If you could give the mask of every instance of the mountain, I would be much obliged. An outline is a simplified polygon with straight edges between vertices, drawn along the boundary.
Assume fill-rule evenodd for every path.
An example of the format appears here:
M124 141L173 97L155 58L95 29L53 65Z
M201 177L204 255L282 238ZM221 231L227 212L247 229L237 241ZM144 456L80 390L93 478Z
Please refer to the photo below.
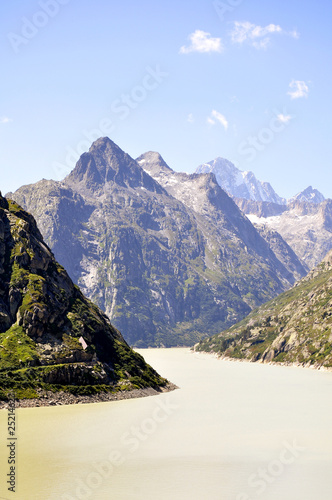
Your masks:
M248 200L243 198L234 198L233 199L242 212L247 215L254 215L260 218L265 218L280 215L288 210L287 205L280 205L275 203L269 202L260 202L252 200Z
M277 231L273 230L269 226L264 224L256 225L256 228L261 236L263 237L278 259L285 267L289 272L292 275L298 280L305 276L309 270L304 263L302 263L293 250Z
M224 233L226 220L225 215L227 213L227 219L238 232L237 233L248 247L253 247L257 253L267 260L273 261L275 266L282 273L287 270L289 280L294 282L306 275L308 271L298 258L295 253L277 232L258 226L257 231L262 238L258 238L256 233L246 219L236 208L235 204L220 187L212 173L191 175L175 172L169 168L160 155L155 152L148 152L136 159L138 163L173 196L208 220L217 231L216 238ZM284 269L280 270L283 265Z
M289 200L287 201L290 203L294 201L302 201L310 203L318 204L322 203L325 199L324 195L317 190L318 189L314 189L310 186Z
M293 250L308 270L316 266L332 248L332 200L328 199L318 204L306 201L294 201L285 206L280 206L257 202L248 202L245 200L236 200L237 205L241 208L257 229L263 225L273 230L278 232Z
M251 361L284 363L332 369L332 252L329 253L320 264L290 290L257 309L241 322L224 332L205 341L201 341L195 348L199 351L215 352L222 356Z
M227 194L220 188L213 174L177 174L171 170L157 153L148 153L135 161L108 138L100 138L92 144L89 152L83 154L70 174L61 182L43 180L35 184L23 187L9 195L34 215L47 243L82 291L105 312L131 345L140 346L163 346L192 345L205 336L218 332L244 317L250 310L287 289L295 282L296 278L279 260L266 242Z
M262 182L256 179L255 175L250 171L242 171L235 167L235 165L226 159L218 157L214 160L201 165L196 169L196 173L214 173L218 183L231 197L242 198L249 200L269 202L279 204L285 204L286 200L277 195L271 185L267 182Z
M113 393L147 387L158 389L166 385L167 381L163 379L146 363L142 357L130 349L120 333L111 324L108 318L82 294L80 290L71 280L63 267L59 265L51 251L44 241L33 217L22 209L17 203L0 196L0 399L5 400L13 389L17 399L58 397L64 394L80 396L103 395L102 399Z

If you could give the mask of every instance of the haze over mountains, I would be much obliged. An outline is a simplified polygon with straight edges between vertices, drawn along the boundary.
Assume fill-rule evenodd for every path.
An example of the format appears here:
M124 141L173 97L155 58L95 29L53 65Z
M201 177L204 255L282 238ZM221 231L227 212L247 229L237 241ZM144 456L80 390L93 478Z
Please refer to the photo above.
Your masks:
M155 346L190 345L207 335L217 333L238 321L260 304L289 288L296 280L305 275L306 270L290 247L279 235L261 234L242 213L235 203L219 185L213 173L188 175L173 172L157 153L146 153L135 161L108 138L101 138L93 143L88 153L82 155L73 171L61 182L43 180L33 185L24 186L10 196L35 216L47 243L51 246L57 258L67 269L73 280L81 286L84 293L105 311L130 344L140 346Z

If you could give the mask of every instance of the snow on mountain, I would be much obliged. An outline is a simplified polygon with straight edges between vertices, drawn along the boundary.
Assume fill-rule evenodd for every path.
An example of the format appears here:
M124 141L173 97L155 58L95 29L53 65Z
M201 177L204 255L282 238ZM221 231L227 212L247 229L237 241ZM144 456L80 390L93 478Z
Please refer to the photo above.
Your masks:
M275 203L282 205L286 203L286 199L279 197L272 187L268 182L260 182L251 171L241 171L231 162L223 158L219 157L214 160L201 165L196 169L196 173L207 173L211 172L215 174L218 184L233 197L257 201L265 201Z
M254 203L249 206L245 207L243 203L238 204L253 224L257 227L265 226L279 233L295 252L298 257L304 262L308 269L311 269L319 263L332 248L332 200L327 199L320 203L309 201L302 201L297 199L291 203L289 202L285 210L274 215L268 215L268 209L264 212L260 206L254 207Z

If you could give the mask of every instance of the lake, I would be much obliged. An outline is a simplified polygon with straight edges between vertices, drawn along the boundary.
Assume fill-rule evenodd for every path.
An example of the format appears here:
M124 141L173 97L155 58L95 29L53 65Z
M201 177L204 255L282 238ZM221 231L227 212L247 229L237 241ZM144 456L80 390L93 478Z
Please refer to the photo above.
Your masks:
M167 394L132 400L95 404L21 409L17 409L18 438L16 447L17 459L17 490L15 494L7 490L6 480L8 451L6 447L7 425L7 411L0 411L0 498L20 500L75 500L79 499L108 500L257 500L332 500L332 373L298 368L223 361L209 355L192 353L189 349L149 349L139 351L159 373L178 385L180 389Z

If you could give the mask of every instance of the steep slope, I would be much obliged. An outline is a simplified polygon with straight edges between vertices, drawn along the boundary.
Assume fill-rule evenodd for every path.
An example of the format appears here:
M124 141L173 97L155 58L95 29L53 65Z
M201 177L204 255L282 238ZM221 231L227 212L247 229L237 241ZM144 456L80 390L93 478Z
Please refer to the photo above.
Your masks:
M286 203L286 200L277 195L271 185L267 182L260 182L251 171L242 171L235 167L235 165L226 159L218 157L214 160L201 165L196 169L196 173L214 173L218 183L227 193L234 197L257 201L262 201L280 204Z
M186 201L186 191L181 196L166 189L143 168L141 158L140 164L127 155L107 137L94 142L88 153L83 154L72 173L63 182L41 181L36 184L22 187L11 196L35 216L48 244L52 247L59 262L65 266L73 280L79 284L85 294L104 310L131 345L142 346L158 346L191 345L204 336L215 333L241 319L253 308L288 288L294 283L294 277L278 260L267 244L233 202L217 184L213 175L197 175L183 184L192 202ZM170 174L172 170L158 157L158 168Z
M265 225L278 232L294 251L299 258L303 261L308 269L311 269L318 264L332 247L332 200L326 200L319 204L303 201L295 201L287 205L287 207L280 207L279 212L275 207L267 206L266 204L254 203L249 204L237 201L238 205L243 209L247 216L256 226L261 225Z
M272 250L280 262L282 263L292 276L294 276L297 281L302 278L308 273L309 269L304 263L302 263L293 250L282 237L278 232L270 228L268 225L261 224L255 226L259 233L264 239Z
M305 366L324 367L332 369L332 252L330 252L319 266L318 266L290 290L252 312L247 318L223 333L201 342L195 348L199 351L215 352L222 356L252 361L269 362L295 363Z
M158 387L166 385L166 381L144 362L143 358L131 350L121 335L111 324L108 318L93 304L84 297L78 287L74 285L64 269L58 264L49 248L44 242L33 217L12 201L0 196L0 399L6 399L9 391L14 390L17 398L35 398L59 391L79 395L89 395L101 393L110 393L144 387Z

